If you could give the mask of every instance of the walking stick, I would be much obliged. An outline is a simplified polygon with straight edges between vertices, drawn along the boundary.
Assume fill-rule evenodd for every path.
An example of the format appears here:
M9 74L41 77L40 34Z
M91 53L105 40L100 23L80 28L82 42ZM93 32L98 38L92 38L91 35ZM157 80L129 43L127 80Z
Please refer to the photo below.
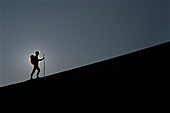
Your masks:
M45 59L44 60L44 78L45 76ZM44 55L43 53L43 58L45 58L45 53Z

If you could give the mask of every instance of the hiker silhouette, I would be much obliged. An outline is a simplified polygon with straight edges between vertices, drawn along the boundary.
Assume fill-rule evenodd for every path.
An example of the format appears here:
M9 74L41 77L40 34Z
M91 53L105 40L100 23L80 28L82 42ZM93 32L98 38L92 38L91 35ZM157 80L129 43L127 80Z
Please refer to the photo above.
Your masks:
M31 55L30 58L32 66L33 64L33 69L31 73L31 81L33 79L33 75L37 69L38 72L37 73L37 78L39 78L40 69L39 64L39 62L45 59L45 57L44 57L40 59L39 59L38 55L39 57L40 51L36 51L35 54L36 55Z

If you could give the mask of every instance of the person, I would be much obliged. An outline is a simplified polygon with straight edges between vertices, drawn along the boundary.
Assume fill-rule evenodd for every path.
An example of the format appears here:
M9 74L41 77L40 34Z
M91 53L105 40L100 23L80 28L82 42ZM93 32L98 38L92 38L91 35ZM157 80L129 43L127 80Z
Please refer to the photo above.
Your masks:
M33 65L33 69L31 73L31 81L33 79L33 75L37 69L38 72L37 73L37 78L39 78L40 69L39 64L39 62L44 60L46 58L44 57L40 59L39 59L38 55L39 57L40 51L36 51L35 54L35 56L31 55L32 62L31 62Z

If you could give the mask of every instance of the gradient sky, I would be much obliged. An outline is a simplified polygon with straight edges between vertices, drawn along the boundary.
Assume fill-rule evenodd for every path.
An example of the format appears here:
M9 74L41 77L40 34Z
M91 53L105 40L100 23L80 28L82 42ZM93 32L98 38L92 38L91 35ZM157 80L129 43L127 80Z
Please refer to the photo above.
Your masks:
M0 85L1 87L2 79L2 69L1 71L2 67L2 63L1 65L2 61L1 62L2 58L2 56L1 58L2 54L2 40L1 42L2 36L2 3L1 2L3 1L0 0Z
M11 84L27 80L30 78L30 74L32 70L32 66L29 62L29 56L37 50L41 50L40 58L44 52L46 55L46 74L49 75L93 63L125 54L138 50L165 42L170 40L168 36L169 30L169 0L0 0L0 67L0 86ZM40 63L41 70L43 70L43 63ZM43 76L42 71L39 76Z

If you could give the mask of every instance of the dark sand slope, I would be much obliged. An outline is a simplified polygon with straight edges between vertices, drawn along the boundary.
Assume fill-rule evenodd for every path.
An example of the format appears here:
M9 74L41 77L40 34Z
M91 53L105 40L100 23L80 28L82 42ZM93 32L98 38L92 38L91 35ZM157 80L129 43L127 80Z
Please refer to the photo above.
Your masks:
M160 92L165 90L163 89L167 87L167 79L170 73L170 54L170 41L159 45L138 51L111 59L93 64L67 71L37 79L33 80L29 80L24 82L11 85L0 88L0 91L6 92L10 92L15 93L16 90L25 91L35 91L52 93L63 90L66 91L79 91L81 90L89 92L92 91L111 91L113 90L117 92L127 93L131 91L135 92L135 93L139 92L143 93L144 92L156 91Z

